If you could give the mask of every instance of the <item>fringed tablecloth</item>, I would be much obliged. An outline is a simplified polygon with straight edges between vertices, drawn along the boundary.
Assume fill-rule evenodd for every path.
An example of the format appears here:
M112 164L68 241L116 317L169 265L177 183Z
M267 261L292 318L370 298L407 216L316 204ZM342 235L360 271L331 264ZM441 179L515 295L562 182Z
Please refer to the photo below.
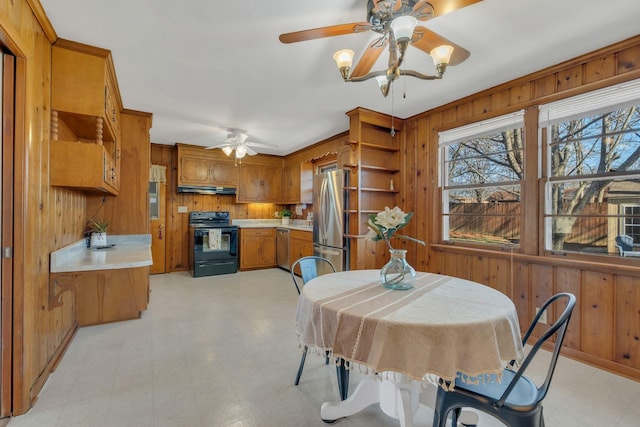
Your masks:
M414 288L406 291L388 290L379 283L379 270L357 270L320 276L305 285L297 303L296 330L301 342L310 347L333 352L334 356L365 366L374 374L389 371L401 373L414 380L421 381L435 376L451 382L461 373L473 377L483 374L499 374L510 360L520 361L523 356L519 326L515 306L507 296L493 289L474 282L452 277L419 272Z

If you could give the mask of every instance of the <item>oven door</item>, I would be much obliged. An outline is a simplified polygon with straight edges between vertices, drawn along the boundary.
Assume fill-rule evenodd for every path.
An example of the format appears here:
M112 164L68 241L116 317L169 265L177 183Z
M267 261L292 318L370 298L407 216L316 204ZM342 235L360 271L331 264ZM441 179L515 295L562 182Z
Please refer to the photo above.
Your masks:
M196 261L218 260L222 259L237 258L237 226L221 226L219 227L197 227L193 228L194 237L193 241L194 259Z

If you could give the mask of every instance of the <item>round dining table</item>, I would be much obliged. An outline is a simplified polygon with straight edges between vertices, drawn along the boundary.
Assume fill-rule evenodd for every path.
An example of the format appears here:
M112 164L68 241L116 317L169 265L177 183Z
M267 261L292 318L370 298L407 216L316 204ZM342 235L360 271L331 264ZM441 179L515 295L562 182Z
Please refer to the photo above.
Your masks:
M511 361L521 362L523 354L519 324L515 306L507 296L492 288L475 282L449 276L418 272L414 287L408 290L391 290L382 286L379 279L379 270L353 270L318 276L304 286L298 300L296 315L296 332L301 343L311 348L330 352L336 360L343 360L367 373L349 398L340 402L325 402L321 408L321 418L327 422L352 415L374 403L379 403L382 410L388 415L399 419L401 427L409 427L421 401L419 394L427 386L453 387L456 378L477 382L484 375L501 375L504 367Z

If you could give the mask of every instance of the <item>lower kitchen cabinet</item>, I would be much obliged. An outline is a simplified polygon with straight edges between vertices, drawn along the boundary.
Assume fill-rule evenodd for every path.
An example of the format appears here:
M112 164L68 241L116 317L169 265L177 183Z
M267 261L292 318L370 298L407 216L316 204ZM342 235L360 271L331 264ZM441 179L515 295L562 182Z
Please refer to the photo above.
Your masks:
M240 270L244 270L276 267L276 228L242 228L240 231Z
M134 268L116 269L69 273L57 273L51 274L59 279L70 279L75 282L76 300L76 314L79 327L139 318L142 311L146 310L149 299L149 267Z
M289 258L291 264L300 258L313 255L313 247L312 232L310 231L291 230L289 237ZM296 266L296 274L300 275L299 266Z

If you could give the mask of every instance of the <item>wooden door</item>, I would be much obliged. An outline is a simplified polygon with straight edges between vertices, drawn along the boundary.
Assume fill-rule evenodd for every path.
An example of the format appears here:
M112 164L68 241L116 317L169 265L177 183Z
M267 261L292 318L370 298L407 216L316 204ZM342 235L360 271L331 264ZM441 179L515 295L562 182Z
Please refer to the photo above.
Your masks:
M11 416L12 406L12 360L13 340L12 336L13 268L13 184L14 112L14 94L15 60L13 56L0 54L2 61L0 69L0 77L1 85L0 92L2 103L0 114L2 118L2 128L0 144L1 151L0 172L0 210L1 214L0 243L1 247L0 270L1 283L0 290L1 295L0 310L0 337L1 341L0 360L0 418Z
M150 231L152 238L152 243L151 247L153 263L149 274L161 274L166 272L166 189L167 185L166 182L149 182L149 199Z

